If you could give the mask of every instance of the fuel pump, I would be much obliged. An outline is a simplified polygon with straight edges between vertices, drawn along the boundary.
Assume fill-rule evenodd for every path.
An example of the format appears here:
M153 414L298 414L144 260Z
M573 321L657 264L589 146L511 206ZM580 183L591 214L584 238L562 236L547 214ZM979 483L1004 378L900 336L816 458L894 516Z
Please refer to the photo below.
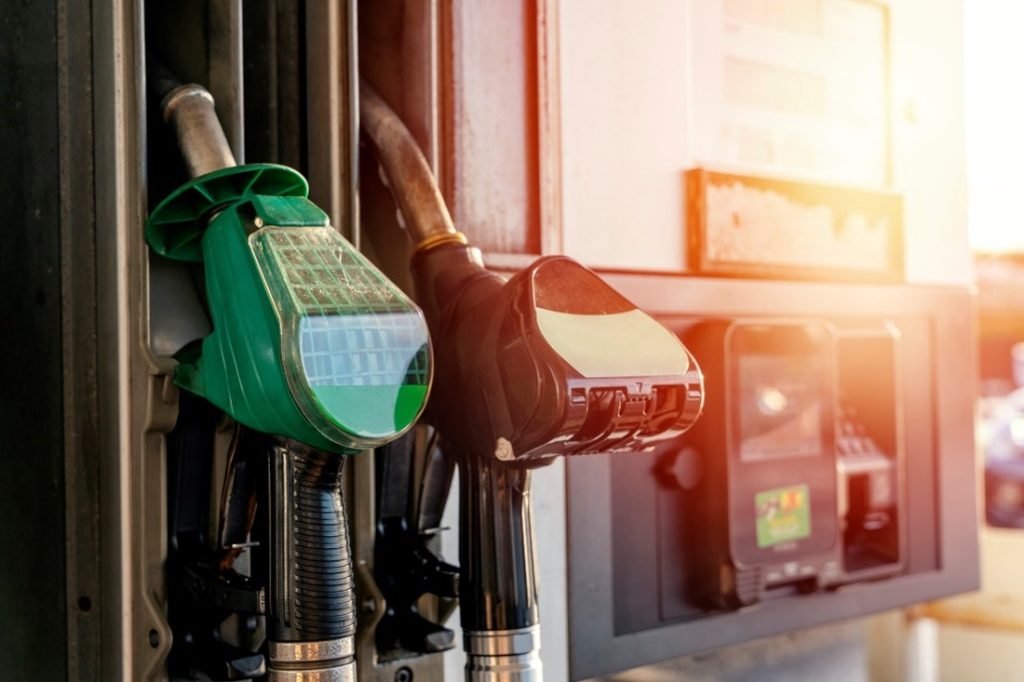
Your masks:
M423 155L397 115L364 83L361 88L361 124L376 154L416 249L412 261L417 298L423 307L436 346L437 379L428 417L444 436L460 467L460 608L467 656L466 677L471 680L541 680L537 571L530 494L531 471L562 455L647 451L682 434L697 420L703 405L703 380L696 362L679 339L612 289L590 270L565 257L543 257L507 281L485 269L480 254L455 227Z
M420 310L330 226L326 214L306 199L306 179L290 168L267 164L235 165L208 92L198 85L181 85L165 72L155 71L150 80L161 90L163 115L175 131L192 180L167 197L150 215L146 236L152 250L167 258L202 263L206 304L214 331L179 352L175 383L184 390L180 422L199 413L209 423L210 403L242 426L235 432L221 506L216 548L177 548L171 588L175 647L172 662L183 676L239 679L267 673L270 680L355 680L353 639L355 622L352 570L341 484L343 455L386 444L410 429L424 408L432 380L432 358L426 322ZM218 623L229 613L265 616L266 666L260 656L221 641ZM252 548L250 576L237 569L236 558ZM178 445L209 447L186 433L179 422Z

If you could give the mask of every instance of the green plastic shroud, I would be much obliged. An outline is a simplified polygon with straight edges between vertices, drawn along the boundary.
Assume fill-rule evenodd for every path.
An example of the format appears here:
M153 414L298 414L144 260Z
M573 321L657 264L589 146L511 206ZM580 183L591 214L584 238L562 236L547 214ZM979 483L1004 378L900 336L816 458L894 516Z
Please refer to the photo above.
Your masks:
M179 351L175 383L207 399L240 423L263 432L293 438L319 449L347 453L388 443L412 426L425 406L432 378L432 355L425 319L414 303L332 228L325 213L306 198L308 184L300 174L283 166L254 164L219 170L196 179L177 190L155 209L146 225L146 239L155 252L180 261L203 261L208 305L214 331L202 340L200 351Z

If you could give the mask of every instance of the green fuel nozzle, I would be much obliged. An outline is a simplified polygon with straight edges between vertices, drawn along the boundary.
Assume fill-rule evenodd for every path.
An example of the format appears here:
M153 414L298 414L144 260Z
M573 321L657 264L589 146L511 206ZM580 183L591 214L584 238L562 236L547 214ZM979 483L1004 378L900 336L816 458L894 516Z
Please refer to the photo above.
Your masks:
M221 519L250 518L229 528L236 541L220 547L221 552L250 544L254 547L253 576L238 576L232 567L233 558L212 563L201 556L177 573L177 589L189 596L196 617L186 616L170 653L187 670L231 667L244 660L248 678L267 671L270 680L354 679L355 604L352 566L342 492L342 458L337 455L387 444L411 428L425 407L432 379L432 352L425 319L418 307L331 226L326 214L307 199L307 182L296 170L272 164L236 165L215 113L212 96L199 85L172 84L161 103L165 119L174 129L192 179L156 206L146 225L146 238L154 252L172 259L202 263L212 333L177 353L176 384L206 399L245 427L240 433L272 436L240 437L244 451L228 468L228 479L241 479L246 460L263 469L264 493L226 495ZM223 644L215 632L225 612L264 614L266 641L257 662ZM237 598L223 586L254 583L260 591L245 612ZM253 523L252 500L265 522ZM171 566L186 563L190 558L177 555Z
M331 226L325 213L306 198L308 186L304 178L291 168L270 164L236 165L215 114L212 97L199 85L182 85L171 90L163 99L164 117L174 128L192 179L159 204L147 221L146 238L154 251L171 259L203 262L208 306L214 331L203 340L199 352L182 351L176 377L178 385L202 396L245 425L262 432L283 436L326 450L363 449L389 442L411 427L425 406L432 376L432 355L426 323L418 307Z

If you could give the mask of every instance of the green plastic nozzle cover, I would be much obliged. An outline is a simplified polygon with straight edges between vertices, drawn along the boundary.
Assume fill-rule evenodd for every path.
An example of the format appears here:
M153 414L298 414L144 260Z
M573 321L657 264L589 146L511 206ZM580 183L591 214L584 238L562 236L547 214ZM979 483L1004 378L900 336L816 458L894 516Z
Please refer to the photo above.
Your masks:
M394 439L413 425L425 406L432 378L432 353L424 317L414 303L332 228L325 213L304 197L306 186L300 175L284 167L265 165L228 168L196 179L158 205L147 224L147 239L154 251L174 259L203 261L208 305L214 331L202 340L200 353L181 351L175 381L178 385L209 400L242 424L263 432L292 438L323 450L343 452L374 447ZM255 193L252 188L284 194L278 195Z

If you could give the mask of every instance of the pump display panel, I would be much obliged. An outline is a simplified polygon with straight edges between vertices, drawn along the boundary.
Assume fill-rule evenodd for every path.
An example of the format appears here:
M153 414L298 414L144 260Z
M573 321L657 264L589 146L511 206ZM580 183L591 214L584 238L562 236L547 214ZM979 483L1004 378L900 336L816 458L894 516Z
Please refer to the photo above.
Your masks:
M689 277L673 291L673 301L685 314L661 317L700 361L705 381L704 414L689 432L652 452L623 457L570 459L567 469L570 636L576 648L591 655L573 658L572 679L580 679L844 618L851 618L963 591L977 584L973 495L971 395L955 377L970 376L970 305L965 293L924 288L806 283L787 283L757 282L760 315L748 315L750 301L734 294L748 283ZM639 282L631 293L627 274L612 281L643 303L643 293L664 302L664 291ZM594 499L609 499L608 515L595 513Z

